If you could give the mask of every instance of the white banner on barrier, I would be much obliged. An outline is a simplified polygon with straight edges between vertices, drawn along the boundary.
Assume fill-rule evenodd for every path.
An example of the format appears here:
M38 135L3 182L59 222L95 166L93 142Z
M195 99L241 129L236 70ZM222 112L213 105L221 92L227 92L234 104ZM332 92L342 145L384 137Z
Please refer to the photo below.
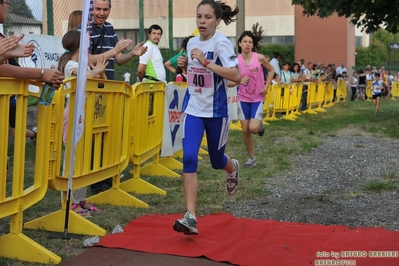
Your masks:
M26 34L20 43L27 44L34 43L35 49L31 57L23 58L19 58L20 65L24 67L49 68L53 65L57 66L59 58L64 52L64 50L61 42L62 38L53 36L46 35L32 34Z
M182 106L185 93L187 89L186 87L177 86L172 83L168 83L166 87L165 106L163 137L162 145L161 156L171 156L177 151L182 150L182 127L184 116L182 112Z
M228 103L228 108L230 117L230 121L234 121L239 119L238 116L238 107L237 90L237 86L233 87L231 87L227 89Z
M35 47L33 54L29 57L23 58L19 58L19 63L22 67L43 68L50 68L54 65L57 69L59 57L64 53L64 50L61 42L62 38L53 36L36 34L26 34L20 43L27 44L34 43ZM33 85L29 85L29 91L35 92L39 92L39 88Z

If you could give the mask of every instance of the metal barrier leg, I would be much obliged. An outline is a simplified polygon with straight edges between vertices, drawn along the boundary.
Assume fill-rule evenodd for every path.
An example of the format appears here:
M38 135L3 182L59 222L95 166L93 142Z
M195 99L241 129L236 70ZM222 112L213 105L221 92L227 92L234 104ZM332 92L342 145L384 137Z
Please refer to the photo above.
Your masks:
M322 103L323 102L319 102L318 106L316 106L318 107L314 109L315 111L320 112L326 112L326 111L324 108L323 110Z
M274 107L269 107L269 111L268 112L270 113L266 114L266 115L263 119L264 124L268 122L265 121L276 121L280 120L276 117L275 112L275 111Z
M24 228L38 230L43 230L64 233L65 209L60 210L50 214L28 222L24 223ZM81 216L74 211L69 209L69 216L68 233L78 234L83 235L91 235L106 236L106 230L93 223L87 219Z
M293 112L289 112L291 113L281 118L283 120L295 121L297 118L298 117L294 115Z
M66 192L63 192L63 200L62 209L53 213L44 216L34 220L25 223L23 228L39 230L43 230L62 233L65 229L64 227L65 223L66 207ZM68 233L83 235L91 235L106 236L106 230L102 228L85 218L81 216L74 211L69 209Z
M183 168L183 164L174 158L170 156L167 156L160 159L159 158L159 163L164 166L170 169L177 170L182 170Z
M154 156L154 160L151 162L143 166L140 171L142 175L153 176L162 176L176 178L180 178L180 175L166 167L160 163L159 154L159 153Z
M140 200L119 188L112 188L108 190L87 198L87 201L91 203L102 204L109 204L119 206L131 206L139 208L148 208L149 206L148 204Z
M141 165L134 165L132 171L130 172L133 176L133 178L123 182L120 184L120 188L124 190L124 191L133 192L139 194L155 194L166 195L166 191L163 190L159 188L140 178L141 169Z
M199 150L199 154L202 155L208 155L208 152L205 150L201 148Z
M22 212L11 216L10 233L6 235L0 237L0 256L10 258L15 258L19 260L31 262L44 263L52 263L57 264L61 262L61 258L55 254L40 245L34 241L23 234L22 233Z
M174 159L175 158L177 158L182 159L183 157L183 150L180 150L176 152L173 154ZM207 151L202 149L201 147L200 150L199 154L206 154L207 156L208 152ZM200 156L198 156L198 160L200 161L204 159Z
M306 110L302 112L305 114L317 114L317 112L312 109L311 108L310 106L309 109Z
M139 194L155 194L166 195L166 191L163 190L145 181L140 178L140 166L135 165L133 171L130 172L133 174L133 178L124 182L121 183L120 188L124 190L129 192L133 192Z
M113 177L113 185L111 189L105 191L87 198L88 202L99 204L109 204L119 206L130 206L140 208L148 208L149 206L148 204L140 200L121 189L122 183L120 183L120 179L118 174L118 176Z
M204 135L201 142L201 146L206 146L207 147L208 146L207 141L205 134Z
M239 121L235 121L237 122L231 122L230 125L230 130L242 130L241 125Z

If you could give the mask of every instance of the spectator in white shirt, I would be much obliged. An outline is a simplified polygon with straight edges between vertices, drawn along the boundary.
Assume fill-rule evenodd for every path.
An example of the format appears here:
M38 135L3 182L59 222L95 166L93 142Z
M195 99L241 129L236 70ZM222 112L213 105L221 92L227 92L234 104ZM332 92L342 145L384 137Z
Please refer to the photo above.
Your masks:
M127 70L123 76L124 77L124 81L130 84L130 79L131 75Z
M343 72L347 72L347 70L345 66L344 61L341 61L341 62L340 66L336 68L336 74L341 74L342 76Z
M279 52L274 52L273 54L273 58L270 62L270 63L274 69L275 71L275 77L274 77L275 79L277 75L280 75L280 68L279 64L280 54Z

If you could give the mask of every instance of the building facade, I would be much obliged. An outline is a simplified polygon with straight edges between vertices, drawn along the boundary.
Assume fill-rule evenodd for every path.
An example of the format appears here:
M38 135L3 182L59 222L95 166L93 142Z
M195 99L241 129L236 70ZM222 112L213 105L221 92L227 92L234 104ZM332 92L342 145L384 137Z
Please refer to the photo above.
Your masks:
M338 64L342 59L349 64L354 63L354 55L355 45L368 46L367 35L349 24L348 19L335 16L324 19L302 16L301 8L291 5L291 0L245 0L245 21L238 21L227 26L221 23L218 30L227 36L234 44L236 40L236 23L245 23L244 28L249 30L257 21L263 27L267 34L262 43L269 44L274 43L287 45L296 43L296 54L298 58L315 56L314 62L320 61ZM112 8L108 21L114 25L119 37L132 39L134 43L141 41L139 33L140 23L139 19L141 11L144 18L144 30L153 24L158 24L165 30L159 46L163 48L169 48L169 8L173 10L172 28L173 32L173 48L177 49L180 45L182 39L192 33L196 26L195 21L195 11L199 1L177 0L170 1L164 0L143 0L143 6L139 6L140 0L112 0ZM68 15L74 10L82 9L82 0L70 0L68 1L53 1L54 27L54 35L61 36L66 32ZM42 0L43 8L43 30L46 35L48 31L47 18L47 0ZM331 46L342 48L347 45L345 54L333 55L339 51L331 50ZM224 0L228 5L235 6L239 0ZM335 41L339 41L336 45L332 45Z

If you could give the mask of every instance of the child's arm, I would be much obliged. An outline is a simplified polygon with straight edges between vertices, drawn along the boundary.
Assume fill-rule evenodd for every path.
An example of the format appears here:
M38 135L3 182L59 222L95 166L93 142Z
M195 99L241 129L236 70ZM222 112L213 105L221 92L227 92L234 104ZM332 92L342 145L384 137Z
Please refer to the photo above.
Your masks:
M42 69L38 68L30 68L14 66L9 64L2 64L0 67L0 77L10 77L18 79L33 79L45 82L53 85L53 87L58 88L63 82L64 77L61 72L55 69L51 69L45 68Z
M92 69L87 71L87 76L88 78L99 77L103 79L107 79L105 73L106 66L108 65L108 61L106 61L104 57L100 57L100 59L99 57L95 66L92 63L90 66L91 68Z

